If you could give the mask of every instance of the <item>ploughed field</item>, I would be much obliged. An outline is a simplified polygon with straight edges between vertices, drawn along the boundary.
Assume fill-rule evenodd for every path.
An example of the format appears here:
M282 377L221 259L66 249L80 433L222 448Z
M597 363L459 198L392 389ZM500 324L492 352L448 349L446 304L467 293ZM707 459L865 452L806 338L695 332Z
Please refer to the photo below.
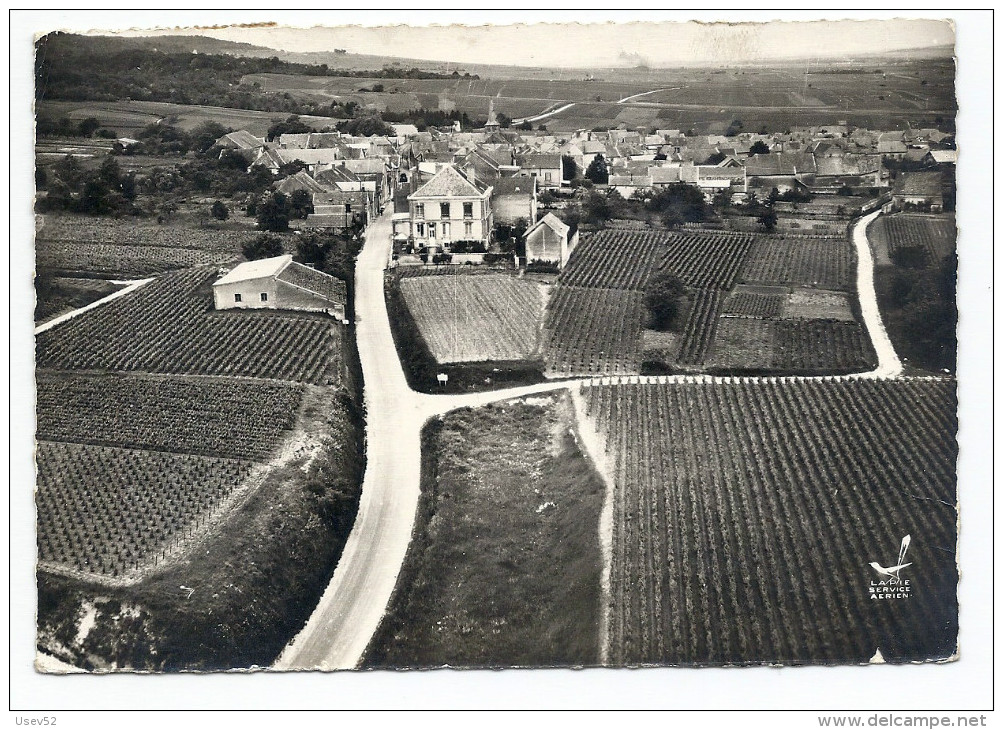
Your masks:
M284 437L295 425L304 386L253 381L135 375L100 375L42 371L38 372L37 437L39 441L37 494L39 559L42 567L99 577L118 578L144 568L155 566L196 537L247 483L258 464L266 462Z
M661 664L825 663L866 662L879 649L887 661L925 660L953 655L957 641L956 496L956 385L949 379L878 380L786 379L763 381L736 379L722 383L593 385L582 388L588 423L595 430L613 485L608 657L612 665ZM901 578L908 581L909 598L878 599L884 577L869 565L894 566L904 535L912 536Z
M855 261L850 243L843 239L710 231L657 232L605 229L583 240L572 255L550 297L545 320L545 359L551 375L617 375L637 373L656 353L661 364L687 372L756 370L780 373L843 373L869 369L876 359L852 304ZM686 303L671 334L642 332L647 318L642 293L651 276L664 270L675 274L687 288Z
M409 310L433 357L440 363L449 363L520 360L535 357L540 350L540 325L544 299L543 287L531 281L522 281L505 274L474 276L412 276L401 279L400 287Z

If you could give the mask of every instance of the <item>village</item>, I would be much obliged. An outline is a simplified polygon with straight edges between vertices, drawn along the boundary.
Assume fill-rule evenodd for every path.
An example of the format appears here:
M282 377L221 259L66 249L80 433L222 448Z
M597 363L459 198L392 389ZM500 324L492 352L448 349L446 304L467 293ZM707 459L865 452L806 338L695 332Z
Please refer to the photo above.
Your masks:
M276 192L310 196L310 214L292 224L300 230L326 229L340 231L364 225L386 210L392 211L394 247L393 265L490 264L563 268L574 248L579 221L561 213L590 190L641 201L670 186L684 184L697 189L708 202L729 210L732 230L762 230L755 216L742 218L742 210L766 203L781 215L768 229L830 232L837 207L842 218L882 204L888 210L943 212L956 158L952 136L936 129L885 131L850 128L844 123L776 132L694 135L675 129L636 129L582 130L566 136L501 127L491 108L484 129L463 132L459 126L421 131L411 124L391 124L394 135L362 137L336 132L282 134L270 142L242 130L227 134L215 143L219 150L238 153L251 168L262 167L276 174L290 164L303 168L275 183ZM797 214L799 202L808 203L837 200L818 216Z

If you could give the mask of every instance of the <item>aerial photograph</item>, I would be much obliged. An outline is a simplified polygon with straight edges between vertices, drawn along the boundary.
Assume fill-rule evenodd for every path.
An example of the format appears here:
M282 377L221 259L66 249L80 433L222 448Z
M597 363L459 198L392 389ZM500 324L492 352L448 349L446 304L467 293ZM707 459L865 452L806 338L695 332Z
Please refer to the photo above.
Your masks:
M45 31L34 39L35 671L43 674L260 670L270 672L542 667L781 667L956 663L959 658L957 288L955 26L945 18L721 24L698 23L183 27Z

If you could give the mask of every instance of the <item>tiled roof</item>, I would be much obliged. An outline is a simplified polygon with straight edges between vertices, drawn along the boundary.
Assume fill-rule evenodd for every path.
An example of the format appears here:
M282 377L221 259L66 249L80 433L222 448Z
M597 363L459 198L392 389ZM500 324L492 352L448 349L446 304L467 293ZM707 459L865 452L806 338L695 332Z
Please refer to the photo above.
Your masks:
M471 180L453 166L445 166L420 188L409 196L409 198L438 197L453 197L474 196L481 197L489 187Z
M312 193L321 193L326 192L327 188L315 180L305 171L301 170L295 174L284 179L277 184L276 189L280 192L287 194L300 190L306 190Z
M815 173L816 167L815 159L811 154L801 153L768 153L770 154L751 155L746 162L746 168L749 176L769 176L810 174Z
M310 291L336 304L344 304L346 297L345 283L339 279L293 261L277 276L279 280Z
M536 183L536 178L527 176L517 176L519 177L501 178L492 181L493 193L494 196L520 194L531 195L535 189Z
M546 226L562 237L566 237L570 227L552 213L548 213L529 229L527 230L525 235L528 236L542 226Z
M220 146L229 146L233 145L241 149L249 149L264 146L264 140L256 137L246 130L237 130L237 131L229 133L217 140L216 144Z
M909 196L938 197L942 194L941 187L941 176L939 172L915 172L911 173L902 173L896 185L896 193Z

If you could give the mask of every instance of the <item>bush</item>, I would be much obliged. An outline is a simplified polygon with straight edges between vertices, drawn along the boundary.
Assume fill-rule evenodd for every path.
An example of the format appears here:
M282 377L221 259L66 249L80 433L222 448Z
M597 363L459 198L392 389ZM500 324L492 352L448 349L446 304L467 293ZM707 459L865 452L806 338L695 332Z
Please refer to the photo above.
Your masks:
M229 210L225 203L217 199L212 205L210 211L213 218L220 221L226 221L229 217Z
M680 278L671 272L665 271L652 276L645 290L644 299L645 305L651 317L651 322L654 329L664 331L671 328L680 309L680 303L685 293L685 288Z
M441 253L433 255L432 260L432 264L447 264L451 263L452 259L452 254L446 253Z
M548 261L543 261L535 260L528 263L525 268L527 273L537 273L558 274L560 270L558 262Z
M277 236L267 234L263 234L249 240L242 245L242 253L247 260L257 260L279 256L284 253L284 249L281 238Z

